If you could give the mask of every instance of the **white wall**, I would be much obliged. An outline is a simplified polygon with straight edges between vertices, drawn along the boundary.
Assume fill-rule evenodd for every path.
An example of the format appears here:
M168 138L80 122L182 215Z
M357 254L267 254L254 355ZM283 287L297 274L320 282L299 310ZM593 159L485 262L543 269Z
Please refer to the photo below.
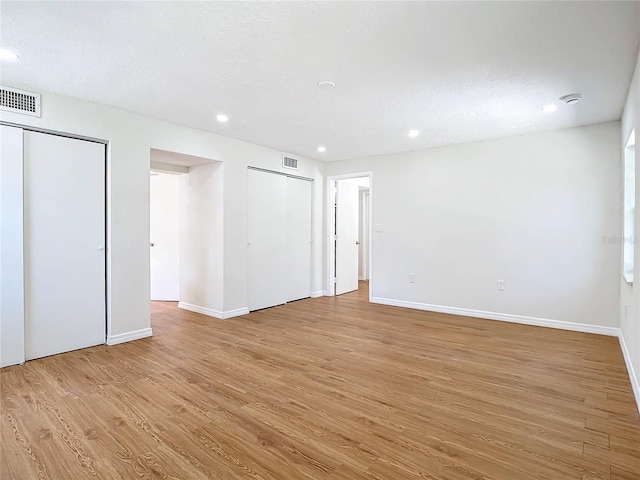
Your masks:
M361 187L366 188L370 187L369 186L369 177L358 177L354 178L350 178L339 180L340 182L347 183Z
M636 157L635 181L636 185L635 233L634 284L629 284L619 275L620 289L620 325L624 346L626 346L628 367L630 371L637 401L640 409L640 289L637 284L640 280L640 248L638 248L638 234L640 223L640 169L638 165L640 149L637 144L635 149ZM622 150L631 132L635 127L637 139L640 132L640 59L639 59L629 92L621 122L621 136L617 139ZM622 226L618 233L618 238L622 240L624 236ZM617 270L622 271L622 259L620 257ZM620 155L619 162L622 168L624 162L623 155ZM619 213L619 217L622 218L623 213Z
M107 274L108 294L107 302L108 318L108 335L112 336L147 329L150 324L149 285L149 173L151 148L223 161L224 205L224 263L215 267L224 271L224 309L246 307L247 254L246 249L246 168L248 164L281 171L281 152L209 133L134 114L117 109L41 91L42 95L42 118L0 111L0 120L108 140L107 224L108 228ZM321 257L322 226L321 200L315 203L315 288L320 289L322 284ZM315 178L314 199L322 198L321 171L316 162L299 157L300 173ZM17 88L32 90L28 85L10 85Z
M473 315L489 312L605 327L618 327L619 266L620 245L607 239L618 237L621 225L620 123L611 123L407 153L331 163L326 166L326 175L373 170L372 211L374 224L382 224L383 232L374 231L372 241L373 262L371 276L373 295L378 301L413 302L417 308L452 307ZM505 280L505 291L497 291L496 280ZM416 274L416 282L410 285L407 275L412 272Z
M223 163L217 163L191 167L189 173L179 177L180 205L180 236L181 240L180 259L180 298L181 306L196 306L203 310L209 310L221 317L223 310L223 264L224 260L223 231Z

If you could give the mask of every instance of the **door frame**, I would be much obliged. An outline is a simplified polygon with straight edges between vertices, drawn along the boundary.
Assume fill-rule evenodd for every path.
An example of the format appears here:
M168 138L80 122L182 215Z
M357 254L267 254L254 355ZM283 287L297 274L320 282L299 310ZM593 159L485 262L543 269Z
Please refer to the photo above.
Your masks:
M333 247L335 236L335 195L336 181L354 178L361 178L365 177L369 178L369 208L367 213L368 217L369 245L369 259L368 263L369 279L369 302L371 302L373 295L373 286L374 274L372 266L373 250L372 222L373 188L373 171L365 171L355 173L327 176L326 193L326 232L327 232L325 249L326 267L326 296L335 296L335 251Z
M362 236L360 240L360 248L359 255L361 259L369 259L369 251L370 239L368 235L369 231L369 216L370 196L369 189L363 190L363 187L360 187L359 196L360 205L364 214L362 215L366 221L365 225L363 227L362 222L363 218L359 218L360 222L359 229ZM363 262L361 279L367 281L369 280L368 262ZM360 281L360 274L359 279Z

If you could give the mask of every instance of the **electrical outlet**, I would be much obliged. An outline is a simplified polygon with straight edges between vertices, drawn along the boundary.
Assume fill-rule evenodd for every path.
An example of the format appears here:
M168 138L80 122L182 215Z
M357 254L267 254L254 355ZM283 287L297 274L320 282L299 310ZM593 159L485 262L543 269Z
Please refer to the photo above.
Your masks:
M415 273L409 273L409 283L415 283Z
M504 280L497 280L497 290L502 291L506 290L505 289L505 284Z
M383 229L383 224L376 224L375 227L375 231L377 232L381 232L385 231Z

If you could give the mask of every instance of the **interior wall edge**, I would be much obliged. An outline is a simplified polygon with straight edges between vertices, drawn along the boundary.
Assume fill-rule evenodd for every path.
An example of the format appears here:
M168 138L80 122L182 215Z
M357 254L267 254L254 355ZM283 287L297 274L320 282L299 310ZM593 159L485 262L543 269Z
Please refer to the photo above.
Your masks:
M627 370L639 413L640 413L640 380L635 371L632 363L630 353L628 349L625 341L623 331L622 333L621 329L618 336L623 356L627 369Z

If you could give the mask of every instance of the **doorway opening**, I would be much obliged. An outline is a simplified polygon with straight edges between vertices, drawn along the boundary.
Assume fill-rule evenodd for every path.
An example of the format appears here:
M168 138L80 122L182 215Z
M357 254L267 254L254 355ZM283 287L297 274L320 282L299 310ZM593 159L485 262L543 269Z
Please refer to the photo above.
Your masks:
M206 169L219 162L204 158L156 149L150 149L149 236L150 255L149 259L150 289L150 301L179 302L183 300L184 289L181 280L185 267L185 252L191 238L184 238L192 219L188 209L195 208L190 198L184 198L195 189L188 181L193 177L199 180L203 173L200 169ZM209 185L198 183L196 194L202 196L201 190L209 190ZM205 171L204 175L210 174Z
M372 172L362 172L352 174L329 176L327 180L327 286L326 293L328 297L358 290L359 281L369 281L369 301L372 295L372 241L371 228L373 188Z

